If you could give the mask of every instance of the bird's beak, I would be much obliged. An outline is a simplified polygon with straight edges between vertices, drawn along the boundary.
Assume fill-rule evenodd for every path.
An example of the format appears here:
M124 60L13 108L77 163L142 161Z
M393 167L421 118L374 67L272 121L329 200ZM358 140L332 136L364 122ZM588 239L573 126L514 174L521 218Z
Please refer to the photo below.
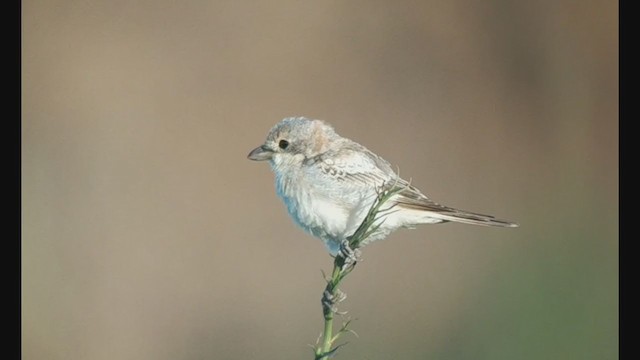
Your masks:
M272 151L268 149L263 145L252 150L248 155L248 159L256 161L262 161L269 160L271 159L273 155L273 151Z

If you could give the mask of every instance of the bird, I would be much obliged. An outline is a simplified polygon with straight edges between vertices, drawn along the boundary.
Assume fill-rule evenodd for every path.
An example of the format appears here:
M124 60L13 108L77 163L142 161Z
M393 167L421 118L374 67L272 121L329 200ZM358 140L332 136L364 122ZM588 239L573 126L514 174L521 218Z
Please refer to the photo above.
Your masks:
M517 223L498 219L493 216L457 209L436 203L407 181L401 178L388 162L362 145L337 133L332 125L323 120L313 119L301 116L285 118L271 128L263 144L252 150L247 157L255 161L268 161L275 176L276 193L283 201L292 220L311 235L322 240L329 253L334 256L340 253L345 240L358 229L382 189L394 186L401 187L386 201L394 209L384 215L384 221L362 242L361 246L386 238L392 232L401 228L414 228L418 225L453 222L476 225L502 227L518 227Z

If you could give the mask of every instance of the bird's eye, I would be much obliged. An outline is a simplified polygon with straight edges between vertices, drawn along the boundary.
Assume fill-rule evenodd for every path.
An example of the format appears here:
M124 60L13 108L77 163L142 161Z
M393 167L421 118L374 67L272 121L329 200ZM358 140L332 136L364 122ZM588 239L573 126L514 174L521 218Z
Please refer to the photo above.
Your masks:
M286 140L280 140L278 146L282 149L284 150L285 149L289 146L289 142Z

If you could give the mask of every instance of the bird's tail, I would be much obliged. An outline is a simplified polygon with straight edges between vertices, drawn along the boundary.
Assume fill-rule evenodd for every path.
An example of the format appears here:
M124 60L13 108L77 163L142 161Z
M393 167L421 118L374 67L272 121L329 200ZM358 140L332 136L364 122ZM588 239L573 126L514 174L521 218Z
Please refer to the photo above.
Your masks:
M429 212L428 217L435 218L445 221L449 221L474 225L501 227L518 227L518 224L510 221L498 219L490 215L479 214L465 211L456 210L452 212Z
M416 214L422 219L424 223L430 223L446 221L485 226L506 227L518 227L519 224L509 221L498 219L493 216L452 208L447 206L441 205L426 197L415 188L411 186L408 186L394 198L396 205L404 209L417 211L420 215Z
M513 222L496 218L494 216L461 210L441 205L427 199L420 199L419 202L412 201L412 202L403 201L396 204L406 210L413 210L414 215L420 219L419 222L424 223L451 222L455 222L475 225L501 227L518 227L519 225Z

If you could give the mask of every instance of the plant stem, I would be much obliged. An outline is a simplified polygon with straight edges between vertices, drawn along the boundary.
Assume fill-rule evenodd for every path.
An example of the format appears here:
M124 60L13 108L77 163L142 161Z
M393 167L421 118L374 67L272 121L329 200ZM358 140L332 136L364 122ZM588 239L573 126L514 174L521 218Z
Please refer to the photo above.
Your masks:
M321 353L316 355L322 355L319 359L323 360L327 358L327 355L323 355L321 354L327 354L331 349L332 343L331 341L333 336L332 332L333 326L333 312L328 315L325 314L324 320L325 320L324 326L323 337L323 343L321 349Z
M326 360L332 352L332 347L334 339L333 336L333 330L334 308L324 303L323 304L324 328L322 338L322 345L316 351L316 360ZM335 259L331 279L327 280L327 285L323 294L323 299L325 299L327 293L329 298L334 298L337 296L338 284L345 274L343 271L344 262L344 258L338 255Z

